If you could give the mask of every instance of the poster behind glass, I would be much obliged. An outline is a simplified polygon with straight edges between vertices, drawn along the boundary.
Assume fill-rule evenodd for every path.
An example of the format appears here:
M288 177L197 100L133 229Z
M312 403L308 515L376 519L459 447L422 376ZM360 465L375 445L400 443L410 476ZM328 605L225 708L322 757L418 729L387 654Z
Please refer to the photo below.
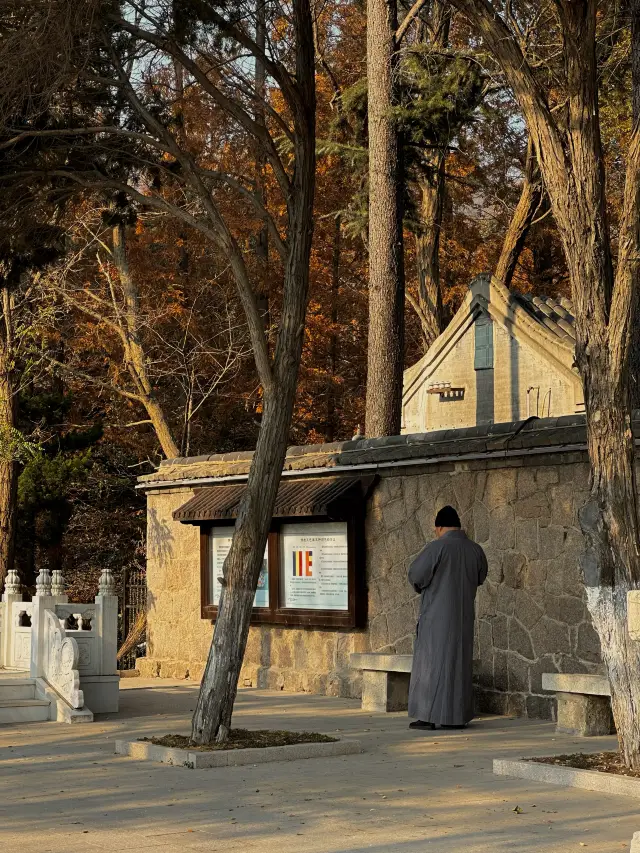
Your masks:
M210 582L209 586L210 594L210 604L217 606L219 602L221 590L219 579L222 575L224 561L230 549L232 538L231 533L233 528L214 528L210 534L210 547L209 551L210 569ZM263 562L258 582L253 606L257 608L264 608L269 606L268 548L266 547Z
M281 606L288 609L329 610L348 611L348 543L346 522L311 523L285 524L280 530L281 570Z

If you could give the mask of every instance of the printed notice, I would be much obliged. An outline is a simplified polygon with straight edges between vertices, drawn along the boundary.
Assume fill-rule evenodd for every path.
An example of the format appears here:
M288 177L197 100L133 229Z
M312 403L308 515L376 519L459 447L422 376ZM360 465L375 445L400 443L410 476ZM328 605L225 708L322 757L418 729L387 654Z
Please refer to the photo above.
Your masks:
M210 535L210 584L209 584L211 604L218 606L221 592L221 586L218 579L222 577L222 572L224 561L230 549L232 538L229 534L229 528L214 528ZM253 606L257 608L269 606L268 547L265 551L263 563L259 578Z
M282 607L287 608L318 610L348 610L348 543L346 522L289 524L281 526L281 551Z

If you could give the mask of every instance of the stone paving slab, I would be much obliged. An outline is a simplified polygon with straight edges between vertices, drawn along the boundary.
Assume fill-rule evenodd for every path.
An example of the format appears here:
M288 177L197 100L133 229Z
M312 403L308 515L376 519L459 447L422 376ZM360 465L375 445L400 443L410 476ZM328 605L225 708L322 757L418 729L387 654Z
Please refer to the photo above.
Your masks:
M361 711L358 701L251 690L240 690L233 724L243 727L318 730L361 741L366 751L362 754L250 766L215 768L199 774L185 768L122 760L113 754L113 740L174 733L187 734L198 688L186 682L138 679L122 681L120 713L100 717L91 725L77 727L54 723L0 729L0 850L10 853L57 853L137 850L141 853L417 853L515 853L574 853L585 845L585 853L628 853L632 836L640 827L637 803L629 798L492 775L493 758L516 760L524 756L617 748L614 737L585 740L555 734L553 724L485 716L463 731L409 732L406 714L369 714Z

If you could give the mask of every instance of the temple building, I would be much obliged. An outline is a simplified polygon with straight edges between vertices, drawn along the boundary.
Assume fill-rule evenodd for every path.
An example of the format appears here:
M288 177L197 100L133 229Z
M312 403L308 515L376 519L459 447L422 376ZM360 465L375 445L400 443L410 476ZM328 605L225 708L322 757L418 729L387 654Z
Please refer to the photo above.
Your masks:
M449 326L435 341L423 358L405 372L404 379L402 432L406 434L523 420L529 417L547 418L584 412L584 401L581 380L574 364L575 324L571 302L567 299L554 300L520 294L507 289L485 274L471 282L468 294Z

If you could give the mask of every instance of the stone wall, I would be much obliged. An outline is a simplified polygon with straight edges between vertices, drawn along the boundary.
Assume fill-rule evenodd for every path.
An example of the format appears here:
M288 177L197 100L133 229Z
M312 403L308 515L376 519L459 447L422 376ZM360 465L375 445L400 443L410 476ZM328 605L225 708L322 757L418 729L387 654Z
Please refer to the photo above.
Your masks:
M481 709L547 718L554 714L553 699L541 690L542 672L601 672L599 643L587 612L579 568L582 540L576 513L586 500L588 475L581 417L540 422L537 427L501 424L489 428L358 442L314 448L291 448L286 469L361 466L377 469L380 479L368 503L366 530L369 622L365 631L252 627L240 684L354 697L360 694L360 678L349 669L349 654L360 650L411 653L419 602L405 578L409 561L432 536L434 513L447 502L458 508L466 531L485 547L490 573L477 601L476 656L480 661L477 683ZM149 631L148 657L138 662L143 674L197 678L201 676L212 634L212 622L200 619L199 556L198 528L173 522L171 512L191 497L198 479L246 472L250 459L248 453L229 456L169 462L145 481L148 491L148 553Z
M601 672L599 640L591 625L579 570L579 558L583 546L576 513L586 497L588 466L584 463L556 464L471 470L457 464L451 472L434 472L382 478L369 507L367 534L369 583L369 642L372 651L408 653L412 650L418 601L406 582L407 563L431 534L436 509L448 503L458 507L466 532L484 546L490 568L487 580L477 595L476 657L480 662L477 683L481 707L491 711L546 718L553 715L553 700L541 690L542 672Z
M147 531L148 636L147 658L139 659L137 665L143 675L201 680L214 628L211 620L202 619L200 613L200 583L199 528L172 521L172 512L194 495L192 489L170 489L148 494ZM366 632L331 631L260 626L251 628L240 685L351 697L360 696L360 676L349 668L350 653L369 650Z

